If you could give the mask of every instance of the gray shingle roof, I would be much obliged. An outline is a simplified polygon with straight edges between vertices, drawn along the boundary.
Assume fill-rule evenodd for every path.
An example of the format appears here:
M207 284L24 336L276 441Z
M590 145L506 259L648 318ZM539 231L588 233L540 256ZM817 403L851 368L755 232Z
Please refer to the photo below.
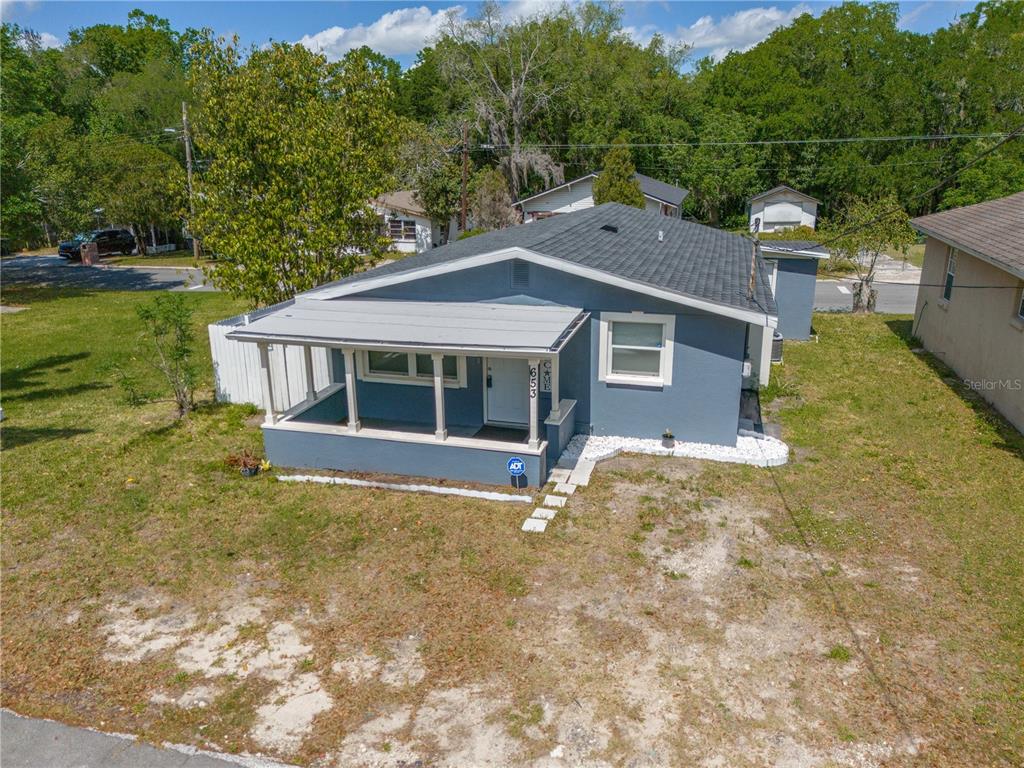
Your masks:
M1024 225L1024 191L1003 198L915 218L912 223L916 229L987 261L1024 280L1024 241L1021 236Z
M762 251L797 251L807 253L813 253L817 255L821 258L828 258L829 254L828 250L815 241L803 240L760 240Z
M639 184L642 192L646 195L678 207L689 194L687 189L681 188L636 172L635 177Z
M763 260L758 259L753 299L747 296L751 264L752 242L739 235L615 203L607 203L593 208L486 233L459 241L349 277L314 290L307 295L328 297L335 287L352 285L368 279L399 274L460 259L515 247L566 261L645 285L739 309L775 315L776 309Z
M689 194L689 190L666 183L636 172L633 177L637 180L643 194L669 204L679 207ZM544 195L568 185L575 184L585 179L598 176L600 172L595 171L517 201L515 206Z
M747 202L753 202L760 199L782 191L787 191L801 196L816 203L820 203L820 200L784 184L782 184L771 189L753 196Z

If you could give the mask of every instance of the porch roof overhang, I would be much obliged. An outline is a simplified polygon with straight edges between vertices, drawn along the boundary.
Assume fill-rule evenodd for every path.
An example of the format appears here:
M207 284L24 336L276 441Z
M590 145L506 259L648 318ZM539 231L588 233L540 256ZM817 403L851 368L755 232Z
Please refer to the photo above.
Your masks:
M299 301L275 311L229 333L228 338L243 342L381 349L467 353L507 353L548 355L557 353L590 316L580 308L557 305L534 305L494 303L345 299Z

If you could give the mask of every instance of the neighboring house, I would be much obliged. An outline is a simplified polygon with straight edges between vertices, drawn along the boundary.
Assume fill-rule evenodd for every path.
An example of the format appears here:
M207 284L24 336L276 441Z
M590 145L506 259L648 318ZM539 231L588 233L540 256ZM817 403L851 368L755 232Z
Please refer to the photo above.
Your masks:
M748 344L754 330L777 325L767 268L745 237L613 203L575 213L482 234L319 287L227 334L230 340L259 344L266 415L264 434L267 456L275 465L425 476L493 483L508 483L507 462L514 457L524 460L530 485L542 485L573 433L657 438L668 428L681 440L736 446ZM313 348L330 349L331 384L318 391L310 384L305 399L280 413L273 408L275 383L268 345L298 345L313 370Z
M514 205L522 211L524 223L594 207L593 183L600 173L594 172L519 201ZM689 194L688 190L677 187L637 173L635 177L645 198L646 210L676 218L681 218L681 204Z
M778 315L778 332L785 340L804 340L810 337L817 269L819 262L829 258L829 251L811 241L764 240L760 242L760 251L767 267L771 289L776 303ZM754 333L751 343L751 359L753 370L759 384L766 386L769 382L772 334L762 329Z
M372 201L372 206L377 214L382 217L382 223L384 234L389 237L395 250L405 253L419 253L441 244L442 233L440 224L431 220L420 204L415 200L415 190L402 190L386 194ZM458 233L456 221L454 217L450 225L449 236L454 240Z
M1019 430L1024 432L1024 246L1021 235L1024 218L1024 191L1000 199L920 217L911 222L927 239L915 316L915 334L926 349L950 366L960 377L1005 416Z
M755 196L748 201L749 223L749 231L772 232L800 227L815 228L819 201L812 197L785 185L781 185Z

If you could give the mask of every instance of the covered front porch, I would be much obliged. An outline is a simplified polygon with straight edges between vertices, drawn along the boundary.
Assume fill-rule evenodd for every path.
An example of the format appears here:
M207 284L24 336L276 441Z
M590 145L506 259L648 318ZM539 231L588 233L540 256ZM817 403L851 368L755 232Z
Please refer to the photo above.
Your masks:
M577 308L546 305L344 300L306 300L278 310L232 332L228 337L257 344L260 351L262 392L265 411L264 436L268 458L276 465L419 476L499 484L509 484L508 459L521 458L526 470L522 484L543 485L552 466L574 432L576 401L560 396L561 351L585 323L588 314ZM298 346L302 349L307 387L304 399L283 410L274 409L276 382L270 360L270 345ZM331 364L331 383L318 389L313 374L313 348L327 347Z

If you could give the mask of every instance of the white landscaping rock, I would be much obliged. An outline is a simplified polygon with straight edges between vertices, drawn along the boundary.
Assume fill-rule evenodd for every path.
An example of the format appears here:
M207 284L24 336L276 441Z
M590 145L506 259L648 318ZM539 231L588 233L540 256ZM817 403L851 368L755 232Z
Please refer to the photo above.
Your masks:
M576 490L576 485L571 484L567 483L557 483L554 490L557 493L563 494L567 496L572 495Z
M543 505L549 507L561 508L565 506L567 499L563 496L556 496L548 494L544 496Z
M535 519L549 520L553 519L556 513L554 509L540 507L535 509L531 517Z
M600 461L624 452L703 459L732 463L740 463L763 467L780 466L788 462L789 446L780 440L752 431L741 429L738 433L736 447L701 443L676 441L675 447L670 449L663 447L662 440L612 436L597 436L577 435L572 438L562 455L582 461Z
M522 530L528 532L544 532L547 525L547 520L532 518L532 517L525 520L522 526Z

